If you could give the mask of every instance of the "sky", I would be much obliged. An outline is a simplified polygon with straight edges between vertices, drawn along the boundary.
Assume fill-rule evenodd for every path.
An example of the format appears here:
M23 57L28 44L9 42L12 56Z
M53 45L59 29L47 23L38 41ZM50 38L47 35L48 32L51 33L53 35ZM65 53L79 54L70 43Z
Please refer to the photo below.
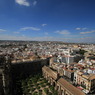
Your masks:
M39 41L57 41L70 42L74 42L81 43L79 42L90 43L95 43L95 0L0 0L0 40L20 40Z

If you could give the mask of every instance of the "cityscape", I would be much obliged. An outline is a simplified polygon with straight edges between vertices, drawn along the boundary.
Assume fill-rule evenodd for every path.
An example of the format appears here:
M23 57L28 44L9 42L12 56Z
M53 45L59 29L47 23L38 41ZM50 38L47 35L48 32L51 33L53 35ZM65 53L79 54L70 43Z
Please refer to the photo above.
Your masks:
M0 44L0 82L1 87L0 90L0 95L94 95L95 93L95 44L87 44L79 43L81 44L74 43L70 43L46 41L40 42L42 41L1 41Z
M95 95L95 1L93 0L0 0L0 95Z

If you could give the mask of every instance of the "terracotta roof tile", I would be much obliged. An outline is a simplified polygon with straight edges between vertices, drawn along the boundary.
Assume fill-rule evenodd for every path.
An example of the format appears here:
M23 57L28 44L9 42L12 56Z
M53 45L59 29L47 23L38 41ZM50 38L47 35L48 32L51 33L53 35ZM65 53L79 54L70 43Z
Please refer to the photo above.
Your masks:
M62 78L61 77L58 81L58 82L63 88L64 90L64 88L69 91L72 95L86 95L84 93L72 85L68 82Z

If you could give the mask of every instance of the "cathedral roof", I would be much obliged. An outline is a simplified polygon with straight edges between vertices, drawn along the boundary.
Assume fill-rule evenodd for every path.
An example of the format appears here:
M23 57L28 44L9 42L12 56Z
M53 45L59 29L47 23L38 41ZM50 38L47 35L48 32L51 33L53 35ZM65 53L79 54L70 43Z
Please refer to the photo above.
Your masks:
M61 86L61 88L62 86L64 90L64 88L68 91L73 95L86 95L84 93L75 87L64 79L62 78L61 77L58 81L58 82Z

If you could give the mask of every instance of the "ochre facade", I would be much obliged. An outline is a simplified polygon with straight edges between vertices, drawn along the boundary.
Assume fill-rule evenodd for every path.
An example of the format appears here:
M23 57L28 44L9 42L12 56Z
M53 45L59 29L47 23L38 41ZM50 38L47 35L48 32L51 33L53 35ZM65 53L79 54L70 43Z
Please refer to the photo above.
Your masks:
M47 79L49 83L50 81L51 86L52 84L58 92L59 95L86 95L84 93L72 85L64 79L62 78L60 78L59 74L55 71L54 71L48 67L46 66L45 65L42 69L43 75L45 79L46 77L46 81Z

